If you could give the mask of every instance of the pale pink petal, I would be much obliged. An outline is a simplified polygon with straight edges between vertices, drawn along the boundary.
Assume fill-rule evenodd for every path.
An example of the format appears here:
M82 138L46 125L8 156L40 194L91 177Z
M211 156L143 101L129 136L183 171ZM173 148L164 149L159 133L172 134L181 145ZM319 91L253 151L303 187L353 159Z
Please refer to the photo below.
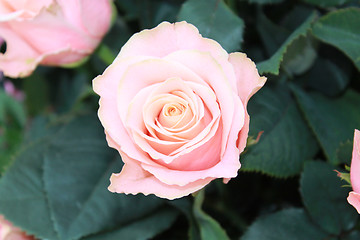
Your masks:
M188 155L184 155L163 167L153 165L149 166L142 164L143 168L155 175L159 179L168 184L185 185L197 179L204 179L209 177L214 178L224 178L226 179L236 177L241 165L239 159L240 152L236 145L238 132L242 125L242 121L234 121L228 139L224 154L220 156L220 147L221 139L220 128L213 139L217 140L219 141L210 141L202 146L194 149ZM242 115L241 111L236 111L233 119L240 119ZM169 168L174 169L174 171L169 172ZM218 163L214 165L213 163Z
M248 58L244 53L237 52L235 53L231 53L229 57L229 62L232 64L235 71L237 84L238 94L243 104L245 109L245 113L244 126L239 134L238 145L239 151L240 149L241 153L246 146L246 143L248 135L249 127L249 123L250 119L246 109L248 101L252 95L256 93L266 82L266 77L260 77L256 68L255 63Z
M34 70L37 65L41 60L37 51L26 41L20 36L7 27L0 24L0 35L6 42L7 46L5 54L0 54L0 68L6 76L17 78L18 76L23 77L28 75Z
M35 1L15 0L3 0L1 1L0 2L0 22L5 21L3 22L8 21L14 19L23 20L31 18L35 16L44 8L48 8L53 2L53 0L39 0Z
M3 240L35 240L35 238L31 236L28 235L20 229L19 228L14 226L13 224L8 221L1 215L0 216L0 239Z
M154 91L160 88L168 89L163 85L173 84L174 89L179 89L181 80L171 79L173 80L165 81L161 85L155 84L144 88L135 96L133 101L129 104L128 114L126 118L126 128L135 130L134 137L135 142L154 159L160 159L169 164L174 159L184 153L186 153L198 147L211 138L216 131L216 126L220 112L216 101L216 97L213 92L209 90L209 88L195 83L183 81L183 84L188 85L197 95L201 97L212 115L212 119L207 120L207 116L204 120L199 119L198 123L203 125L203 131L201 132L196 128L201 125L194 125L194 128L190 128L189 131L194 131L195 135L190 135L187 130L177 134L182 137L190 136L189 140L185 145L181 142L172 142L164 141L158 138L155 138L147 134L146 122L151 120L144 121L143 117L140 113L139 109L143 106L150 108L145 103L148 96ZM159 110L149 109L145 109L153 112L154 114L153 119ZM175 84L176 81L180 81L178 85ZM124 101L120 101L119 102L124 103ZM121 111L127 111L125 109ZM176 148L177 150L173 152Z
M69 47L56 51L50 52L39 57L39 59L41 59L40 63L44 65L53 66L65 65L75 63L84 60L89 54L90 53L86 50L84 51L71 49L71 47Z
M172 185L168 185L154 177L153 175L147 172L141 167L137 161L129 159L126 154L122 154L122 158L125 163L120 173L116 174L112 174L110 179L111 183L108 189L112 192L130 194L135 194L142 193L145 195L154 194L159 197L164 198L171 200L185 196L197 191L202 188L213 180L213 178L201 179L183 186Z
M101 122L107 134L114 142L119 143L115 146L121 147L121 149L115 147L118 151L123 150L127 150L129 156L140 161L150 164L152 163L147 154L142 151L134 144L132 139L122 123L118 110L117 102L117 91L119 83L118 76L122 76L130 64L144 60L144 57L132 57L134 58L120 59L116 59L114 63L107 68L104 73L93 80L93 88L96 93L100 95L98 115Z
M147 58L147 59L127 66L126 72L119 72L120 79L116 78L119 82L118 89L118 102L122 104L118 104L118 110L121 115L121 117L125 122L127 111L128 106L133 99L138 93L141 90L149 86L163 82L167 79L174 78L179 78L185 81L197 82L201 84L205 82L201 78L192 72L192 71L181 64L172 61L168 61L161 59L153 58L151 59ZM120 64L116 64L117 68L123 69L121 65ZM120 57L116 57L120 59Z
M241 154L245 148L247 143L248 135L249 131L250 117L246 109L245 110L245 117L243 126L238 134L238 139L236 145L240 152Z
M353 189L356 193L360 193L360 131L355 129L354 134L353 148L351 166L350 170L350 174L351 184Z
M233 118L235 109L240 112L239 118L235 121L240 121L241 125L238 130L240 130L244 122L245 114L244 107L242 103L238 102L236 107L234 101L234 93L237 93L232 89L232 85L220 64L209 53L205 53L193 50L185 50L183 51L178 51L168 55L165 59L168 59L173 61L177 61L181 63L189 68L194 72L199 75L202 79L208 83L214 91L219 103L222 117L223 131L222 135L223 139L221 149L222 147L222 154L224 153L225 149L228 139L228 135L232 126Z
M144 56L163 57L178 50L195 49L200 51L209 52L216 58L221 58L226 59L228 55L226 51L215 41L211 39L203 38L199 33L197 28L190 24L183 21L172 24L167 22L163 22L156 27L150 30L145 30L133 35L123 47L119 55L120 57L133 56ZM186 41L184 38L186 35Z
M108 31L111 21L110 17L112 14L111 4L112 0L80 0L82 13L86 13L79 16L82 16L82 21L86 28L88 33L95 37L100 38ZM93 20L96 19L96 21Z
M184 144L180 142L173 142L163 141L149 136L135 126L127 125L135 130L134 135L134 141L145 151L154 159L162 160L164 162L168 164L180 156L188 153L202 145L211 139L215 134L218 128L219 122L219 117L220 113L218 107L214 105L214 109L210 110L213 115L212 119L198 135L189 141ZM163 148L160 152L160 150L163 145ZM164 152L168 150L170 152ZM211 95L206 96L210 97Z
M8 24L23 38L37 51L42 54L47 54L50 52L57 51L68 48L81 50L90 53L95 47L98 42L67 22L64 18L61 7L56 5L51 10L43 9L37 16L30 20L20 21L9 21Z
M0 67L4 74L11 77L24 77L29 75L35 68L38 64L60 66L73 64L85 59L88 55L92 53L109 27L111 18L111 8L109 0L87 0L85 5L81 0L68 1L62 0L55 1L51 0L27 1L17 0L9 1L5 4L4 0L0 5L0 37L4 38L8 47L5 54L1 54L0 63ZM102 14L94 15L95 11Z
M244 53L237 52L229 54L229 61L233 66L236 75L238 94L246 108L247 103L251 96L257 92L266 82L266 77L260 77L256 68L255 63L248 58Z
M356 209L359 214L360 214L360 194L353 191L351 192L350 192L348 197L347 200L349 203L350 204Z
M66 0L57 0L57 2L61 7L64 17L71 25L75 26L79 29L95 38L100 38L106 33L109 28L110 23L111 19L109 16L111 16L111 7L110 0L74 0L70 1ZM96 19L96 21L93 20Z

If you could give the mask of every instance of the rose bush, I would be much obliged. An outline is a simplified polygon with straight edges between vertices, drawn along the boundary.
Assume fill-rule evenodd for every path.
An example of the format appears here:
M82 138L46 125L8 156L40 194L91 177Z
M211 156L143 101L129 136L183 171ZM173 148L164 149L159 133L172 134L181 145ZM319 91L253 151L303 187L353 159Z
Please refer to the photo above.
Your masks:
M111 19L111 4L110 0L31 0L24 1L16 0L0 0L0 37L4 39L6 43L6 53L0 53L0 69L6 75L12 77L24 77L30 75L38 64L47 65L60 66L75 63L81 61L93 51L109 28Z
M224 183L236 176L240 167L239 154L245 149L249 126L249 118L246 108L249 98L264 85L266 78L260 77L254 63L242 53L238 52L228 54L216 41L202 37L194 26L185 22L172 23L164 22L154 29L142 31L132 36L122 49L112 64L106 69L104 73L93 80L93 88L100 97L98 115L104 127L109 146L119 150L124 164L122 171L111 176L109 190L113 192L131 194L154 194L160 197L171 199L179 198L199 190L216 178L224 178Z
M350 192L348 197L347 199L350 204L355 207L359 214L360 214L360 131L355 129L352 157L350 172L350 178L353 191Z
M0 216L0 239L3 240L30 240L35 239L31 236L25 234L27 233L25 233L18 228L14 226L1 215Z

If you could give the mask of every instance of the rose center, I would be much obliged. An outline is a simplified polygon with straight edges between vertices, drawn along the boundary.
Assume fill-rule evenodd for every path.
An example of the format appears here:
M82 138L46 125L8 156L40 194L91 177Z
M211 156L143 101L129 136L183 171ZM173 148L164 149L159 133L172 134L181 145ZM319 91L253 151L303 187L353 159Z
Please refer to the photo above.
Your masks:
M174 104L166 104L163 109L164 115L168 117L172 117L181 115L186 107L185 106L181 104L176 103Z
M172 128L176 127L174 128L180 127L184 125L191 120L192 116L191 110L189 110L188 106L183 103L175 102L165 103L158 117L159 122L163 127Z

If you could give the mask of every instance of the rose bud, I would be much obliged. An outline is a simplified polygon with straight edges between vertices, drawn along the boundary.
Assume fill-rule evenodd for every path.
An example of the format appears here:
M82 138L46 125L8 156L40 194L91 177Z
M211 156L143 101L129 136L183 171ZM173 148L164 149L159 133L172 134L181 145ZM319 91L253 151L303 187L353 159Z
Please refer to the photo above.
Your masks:
M38 65L63 66L80 62L87 56L92 53L108 30L110 25L112 12L110 0L30 0L26 1L10 0L0 0L0 37L4 39L6 43L6 48L5 53L0 53L0 69L7 76L15 78L18 77L25 77L31 74Z

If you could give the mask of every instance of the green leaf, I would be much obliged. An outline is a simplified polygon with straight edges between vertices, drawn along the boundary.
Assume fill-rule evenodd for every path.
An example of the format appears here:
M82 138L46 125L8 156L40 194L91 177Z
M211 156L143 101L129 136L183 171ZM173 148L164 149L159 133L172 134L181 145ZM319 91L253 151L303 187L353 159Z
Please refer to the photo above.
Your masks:
M307 82L307 86L308 86L329 96L334 96L345 90L350 80L349 76L336 64L329 60L324 58L318 58L313 67L309 72L309 74L306 78Z
M293 41L293 42L288 48L286 53L284 54L283 59L282 67L288 74L293 75L298 75L302 74L311 68L315 61L317 56L313 39L309 34L305 37L302 36Z
M333 7L341 5L355 1L353 0L303 0L304 2L315 5L321 7L327 8L328 7Z
M137 18L139 22L142 29L147 28L152 28L164 21L172 22L176 22L176 17L180 8L182 1L169 1L147 0L122 0L117 2L121 9L125 10L125 20L134 20Z
M23 133L26 122L26 116L24 108L22 104L4 91L0 88L0 176L12 161L12 156L18 149L22 141L23 137Z
M316 240L322 240L327 239L328 236L320 229L315 226L311 221L306 214L303 209L287 209L266 216L262 216L253 223L241 239L242 240L303 240L307 239Z
M190 198L180 198L182 199L178 199L170 201L169 204L175 207L186 216L187 219L189 224L188 239L191 240L201 240L200 231L199 227L197 224L195 217L193 213L193 209L192 202L188 199Z
M243 20L233 13L222 0L188 0L182 6L178 16L178 20L184 20L195 25L199 30L203 37L214 39L221 44L223 48L229 52L232 52L240 49L243 38L243 34L244 24Z
M265 47L266 52L270 56L275 53L284 41L286 40L290 33L289 31L281 26L277 25L274 23L269 19L267 17L262 11L258 11L257 16L257 25L256 23L257 30ZM274 34L275 31L278 34Z
M297 39L302 36L306 36L308 31L310 30L312 22L314 21L316 17L316 13L314 12L307 18L305 22L298 27L287 39L271 58L267 60L261 62L257 64L257 68L258 68L260 74L267 73L271 73L277 75L279 74L279 70L281 62L283 61L283 57L284 55L287 51L289 46Z
M343 9L332 12L319 19L314 25L312 32L320 40L336 47L346 54L353 62L358 70L360 71L360 30L359 26L360 12L360 8L346 8L348 9Z
M16 122L16 124L20 127L24 127L26 122L26 115L25 110L22 104L18 101L12 97L10 96L4 91L0 89L0 126L6 123L9 117Z
M338 235L342 232L349 230L355 225L357 218L357 214L355 209L349 205L346 199L350 188L346 188L342 187L342 183L337 176L336 172L334 171L334 167L324 162L308 162L305 166L304 171L301 176L300 184L301 184L300 190L304 204L313 220L325 230L329 233Z
M264 4L274 4L283 2L285 0L247 0L251 3Z
M216 240L220 239L224 240L228 240L230 239L227 235L225 231L220 225L218 222L217 222L211 217L204 212L201 208L202 204L204 200L205 190L202 190L197 193L194 201L193 210L194 215L200 229L201 239L205 240Z
M174 222L177 216L177 211L167 209L165 210L156 211L153 215L146 216L142 219L133 223L131 222L127 225L122 225L119 230L116 230L102 234L97 235L84 238L84 240L104 240L102 239L111 240L117 240L121 239L132 240L146 240L155 237L155 236L171 226Z
M40 113L44 110L47 105L49 101L49 86L47 81L45 81L44 77L37 72L34 72L31 76L22 80L24 84L23 87L26 98L25 99L25 103L27 110L27 112L31 115L36 115Z
M60 79L58 79L58 83L56 95L56 108L57 112L61 113L65 113L69 111L73 108L75 104L86 87L86 82L89 81L89 76L83 72L73 72L77 74L71 75L65 74L60 76Z
M340 161L338 162L344 163L350 166L351 163L353 146L353 141L349 140L343 143L340 143L339 147L338 147L336 152L337 156L337 159Z
M54 239L77 239L84 236L131 223L140 220L151 212L161 204L162 200L154 197L134 196L127 196L123 194L112 194L107 189L111 173L120 171L121 163L117 154L107 146L102 128L96 116L90 115L84 115L76 118L67 123L67 119L59 121L56 125L50 127L49 134L41 134L45 136L28 144L16 158L13 164L4 175L0 182L0 212L16 225L39 238Z
M360 94L353 91L349 90L342 96L338 98L328 98L318 94L308 94L301 90L300 88L293 86L293 91L296 96L298 103L304 114L320 145L323 150L326 157L332 164L336 164L341 163L337 155L337 151L341 144L343 144L347 141L352 141L355 128L360 129L360 110L359 106L360 100Z
M341 236L341 240L356 240L360 239L360 231L352 231L346 235L342 237Z
M301 115L297 107L295 102L291 97L288 87L280 86L274 89L270 88L263 88L260 92L255 95L249 103L249 115L251 116L250 125L250 136L257 136L260 131L264 131L258 143L248 148L247 152L241 156L240 160L242 164L241 170L250 171L258 171L272 176L283 177L287 177L295 175L301 172L304 162L310 159L317 151L317 144Z

